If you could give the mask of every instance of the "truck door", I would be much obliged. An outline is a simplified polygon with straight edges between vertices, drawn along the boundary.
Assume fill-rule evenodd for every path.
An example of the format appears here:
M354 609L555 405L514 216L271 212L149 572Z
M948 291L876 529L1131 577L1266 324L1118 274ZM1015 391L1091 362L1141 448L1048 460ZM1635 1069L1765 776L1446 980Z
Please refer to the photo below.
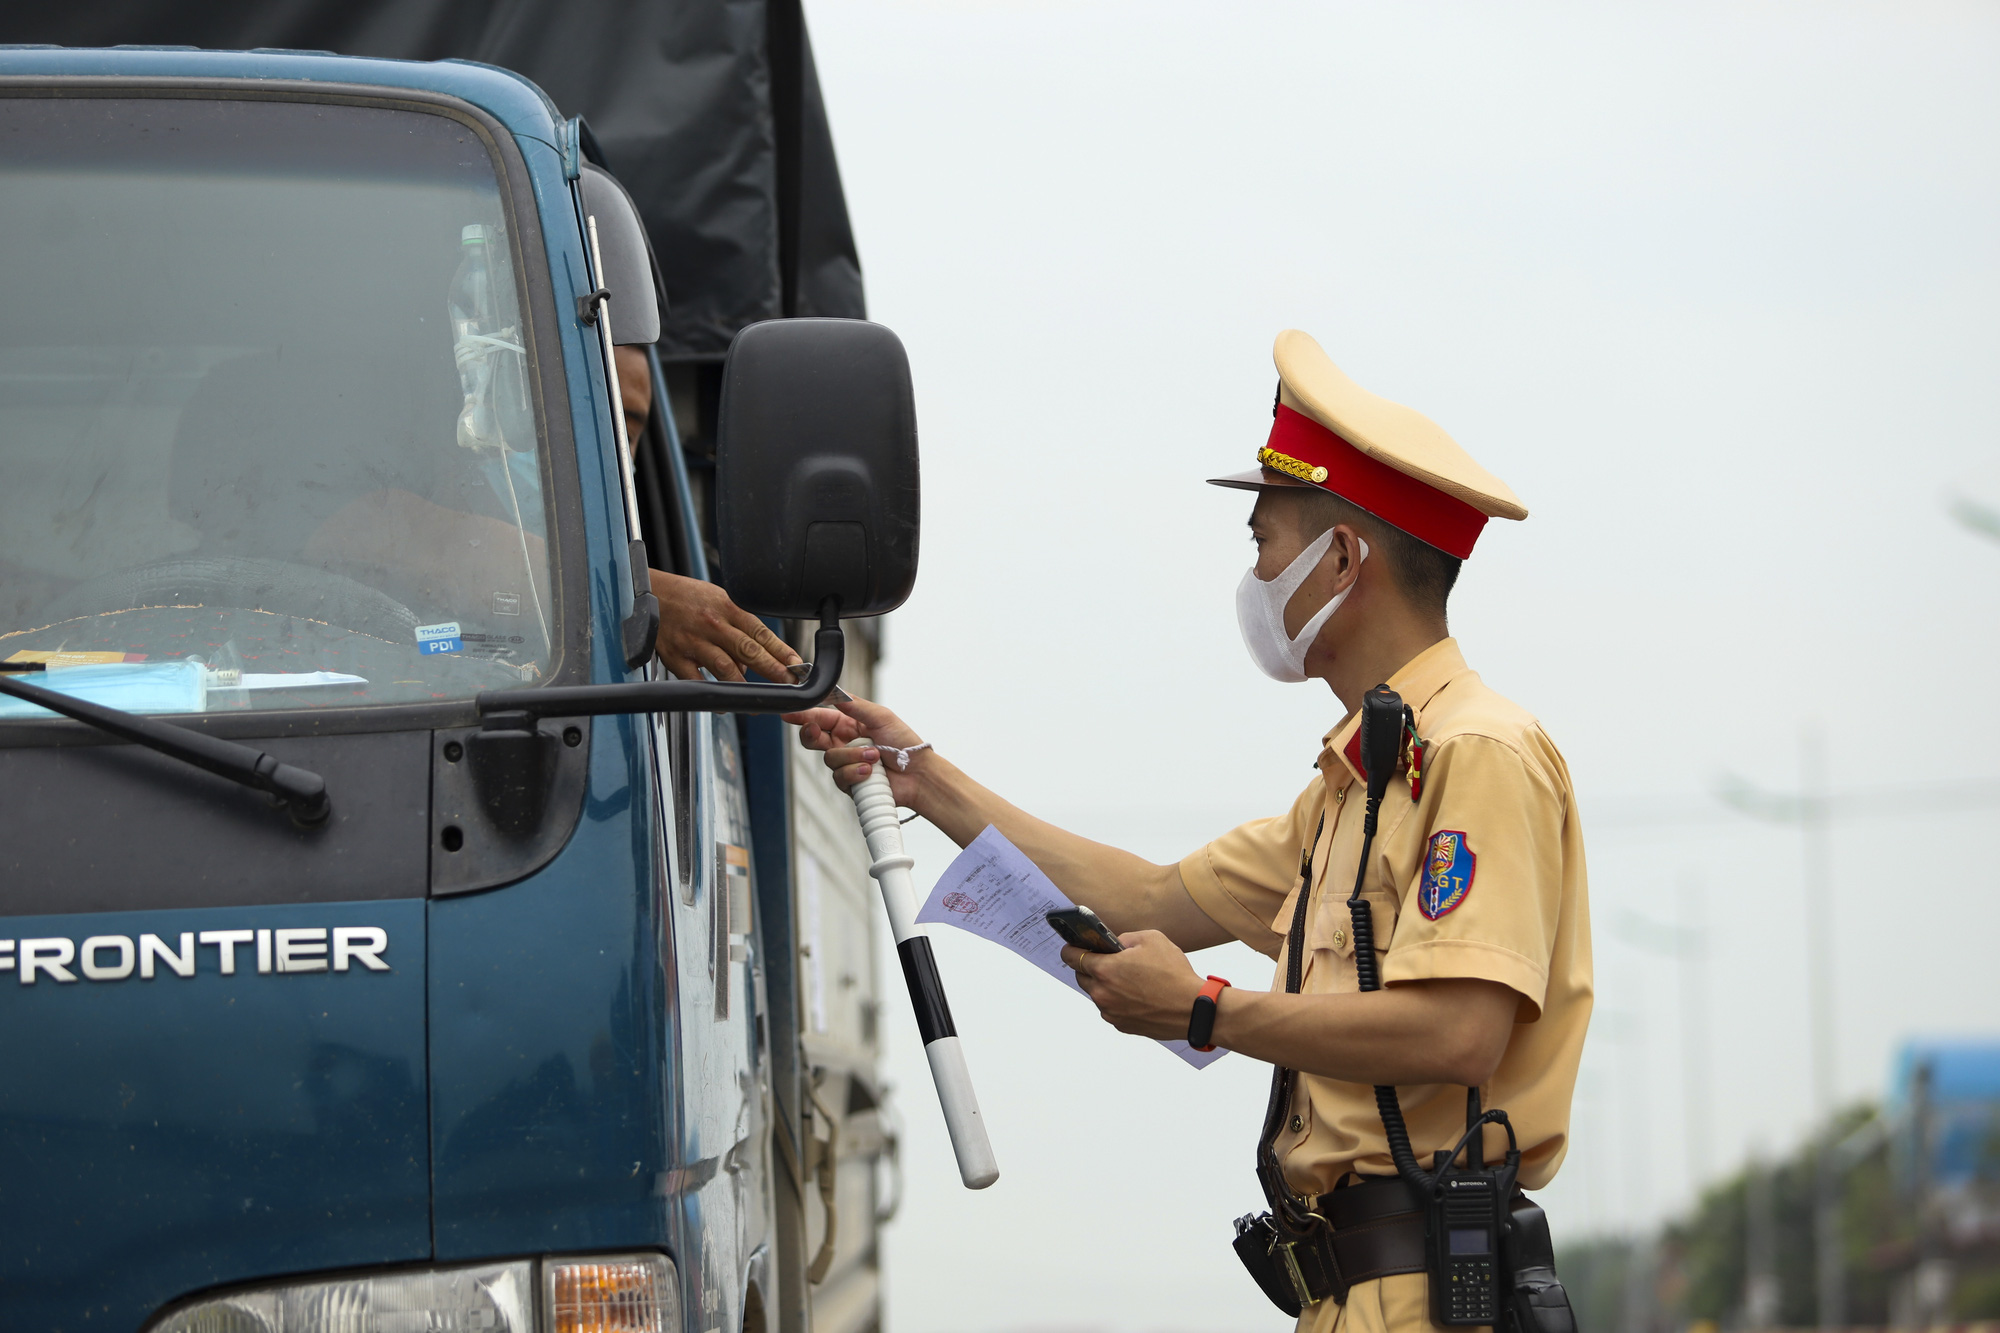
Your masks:
M770 1094L765 1002L752 918L755 897L749 820L735 720L710 714L655 715L654 736L659 772L662 893L673 919L682 1118L678 1181L689 1299L698 1311L700 1333L732 1333L745 1326L746 1307L760 1324L769 1284L766 1249L772 1208L769 1141Z
M770 1333L866 1333L881 1326L879 1229L893 1211L897 1130L888 1090L879 1078L881 970L877 947L881 910L853 810L817 758L798 747L793 729L767 718L745 720L764 773L759 844L775 855L751 867L761 903L774 909L748 932L752 987L761 1007L757 1036L776 1044L759 1077L787 1081L769 1100L772 1132L763 1136L770 1165L774 1231L758 1271ZM682 364L666 367L650 421L637 443L642 495L659 497L642 508L649 550L663 555L684 549L682 523L699 529L706 511L701 465L713 465L721 366ZM880 632L871 621L849 621L845 688L871 696ZM688 718L659 724L660 748L680 775L702 725L733 729L733 720ZM712 911L689 905L687 928L712 930ZM795 648L810 650L810 629L788 625ZM693 829L694 810L683 802L671 823ZM831 1244L823 1189L833 1192ZM688 467L675 468L669 452L684 450ZM778 1125L775 1112L795 1114L798 1125ZM804 1279L814 1260L821 1260L816 1284ZM685 500L678 486L691 473L693 485ZM761 1010L767 992L781 1008Z

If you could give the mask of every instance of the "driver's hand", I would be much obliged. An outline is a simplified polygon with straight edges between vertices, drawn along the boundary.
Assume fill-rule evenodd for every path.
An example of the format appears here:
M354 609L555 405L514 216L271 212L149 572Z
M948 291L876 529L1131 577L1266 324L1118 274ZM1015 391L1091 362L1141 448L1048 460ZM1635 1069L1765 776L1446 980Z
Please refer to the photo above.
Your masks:
M898 771L893 762L885 762L877 746L857 747L851 743L861 736L888 746L907 748L918 744L921 738L890 709L865 699L853 698L839 703L784 715L784 721L801 727L800 741L808 749L821 752L840 789L846 791L867 777L879 763L886 772L898 804L913 808L917 770L928 756L928 750L912 757L910 772Z
M661 660L677 678L698 680L700 669L707 669L720 681L742 682L747 668L774 682L789 683L794 679L788 667L803 660L758 618L736 606L724 590L715 584L649 569L650 588L660 604L660 624L656 647Z

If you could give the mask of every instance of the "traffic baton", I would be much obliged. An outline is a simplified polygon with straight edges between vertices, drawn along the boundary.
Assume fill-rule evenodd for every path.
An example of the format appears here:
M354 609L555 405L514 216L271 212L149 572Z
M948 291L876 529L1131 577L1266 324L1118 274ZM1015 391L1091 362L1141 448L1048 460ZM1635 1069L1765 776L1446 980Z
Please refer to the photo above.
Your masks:
M915 861L906 853L887 772L879 764L851 793L871 858L869 872L880 887L928 1060L963 1182L970 1189L985 1189L998 1179L999 1171L979 1108L927 935L919 932L915 920L917 902L910 872ZM850 743L857 748L873 744L865 737Z

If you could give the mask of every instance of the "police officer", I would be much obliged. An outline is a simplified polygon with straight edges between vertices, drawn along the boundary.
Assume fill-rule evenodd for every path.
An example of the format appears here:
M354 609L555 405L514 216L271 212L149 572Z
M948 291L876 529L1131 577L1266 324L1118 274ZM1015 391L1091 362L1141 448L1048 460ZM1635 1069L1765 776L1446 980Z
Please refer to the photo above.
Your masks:
M1522 1150L1519 1185L1534 1190L1552 1178L1567 1149L1570 1106L1593 993L1582 836L1565 761L1532 715L1485 686L1449 635L1444 608L1455 577L1489 518L1524 519L1520 501L1424 415L1360 389L1302 332L1287 330L1277 338L1278 402L1256 469L1213 481L1257 493L1250 521L1259 556L1238 590L1238 619L1253 660L1280 681L1324 681L1347 713L1322 739L1315 778L1284 813L1240 826L1166 867L1049 826L977 784L887 709L863 700L792 716L846 788L884 762L896 797L963 845L993 824L1073 898L1093 907L1127 946L1118 954L1064 953L1104 1018L1124 1032L1155 1038L1195 1037L1298 1072L1273 1145L1287 1184L1328 1220L1349 1289L1304 1306L1300 1330L1365 1333L1430 1327L1420 1219L1406 1210L1372 1087L1395 1085L1416 1154L1426 1167L1465 1132L1468 1086L1508 1114ZM1349 908L1362 846L1361 697L1385 681L1414 712L1360 888L1371 917L1383 988L1358 989ZM1236 938L1279 960L1278 989L1237 990L1195 971L1185 954ZM1286 933L1301 888L1308 892L1298 994L1284 991ZM1507 1146L1498 1126L1486 1127L1489 1161Z

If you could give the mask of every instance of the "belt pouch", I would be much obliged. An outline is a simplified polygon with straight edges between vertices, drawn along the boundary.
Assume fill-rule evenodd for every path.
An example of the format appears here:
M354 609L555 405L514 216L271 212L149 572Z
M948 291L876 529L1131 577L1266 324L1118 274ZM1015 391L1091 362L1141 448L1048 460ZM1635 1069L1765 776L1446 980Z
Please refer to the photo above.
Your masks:
M1555 1271L1552 1241L1544 1211L1524 1194L1515 1194L1510 1213L1510 1224L1503 1238L1503 1260L1509 1288L1502 1294L1512 1308L1514 1326L1523 1333L1576 1333L1576 1321L1565 1290Z

